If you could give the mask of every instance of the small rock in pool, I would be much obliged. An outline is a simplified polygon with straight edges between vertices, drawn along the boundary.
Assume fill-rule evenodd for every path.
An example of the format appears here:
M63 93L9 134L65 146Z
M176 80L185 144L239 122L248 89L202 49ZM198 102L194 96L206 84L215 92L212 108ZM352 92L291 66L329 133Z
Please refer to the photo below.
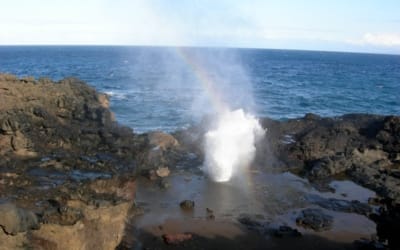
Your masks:
M209 220L214 220L215 219L215 215L213 214L208 214L206 218Z
M169 182L164 179L161 179L159 183L159 187L162 189L167 189L171 186Z
M158 175L157 175L155 170L147 170L149 171L145 171L141 174L146 177L150 180L153 181L158 179Z
M169 168L167 167L161 167L157 169L156 172L157 176L161 177L162 178L169 176L170 172Z
M300 216L296 218L296 221L297 225L307 228L310 228L316 231L321 231L328 230L332 227L333 221L333 217L324 213L321 209L317 209L309 208L302 211Z
M185 241L192 239L192 235L188 233L178 233L176 234L165 234L161 237L163 238L165 243L171 245L177 245Z
M192 210L194 208L195 204L195 202L191 200L185 200L180 203L180 207L185 210Z

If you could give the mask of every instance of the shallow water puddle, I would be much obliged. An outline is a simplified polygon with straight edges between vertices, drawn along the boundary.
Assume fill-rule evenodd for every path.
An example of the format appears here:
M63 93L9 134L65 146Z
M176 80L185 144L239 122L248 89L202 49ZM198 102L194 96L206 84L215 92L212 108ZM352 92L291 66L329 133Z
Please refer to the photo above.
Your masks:
M166 189L161 189L156 181L150 181L143 177L138 178L137 199L138 205L144 208L145 214L135 217L132 223L137 233L141 230L156 236L168 233L191 232L206 237L213 237L217 236L232 237L247 233L244 227L236 219L244 214L250 215L271 226L286 225L297 229L304 234L316 235L339 242L351 242L362 237L370 238L376 232L375 224L365 216L341 211L333 211L320 207L307 197L312 196L318 197L318 202L332 199L342 201L346 204L353 200L365 202L371 197L375 196L374 192L359 186L350 181L334 181L329 185L337 191L333 192L320 192L313 188L308 181L288 172L276 174L255 171L226 183L216 183L211 181L203 175L195 175L188 172L175 173L165 179L170 183L170 187ZM334 220L332 228L328 231L316 232L296 226L296 218L304 208L320 208L327 214L333 216ZM194 209L190 211L183 211L178 204L183 200L192 200L196 203ZM211 209L215 219L209 219L207 209Z

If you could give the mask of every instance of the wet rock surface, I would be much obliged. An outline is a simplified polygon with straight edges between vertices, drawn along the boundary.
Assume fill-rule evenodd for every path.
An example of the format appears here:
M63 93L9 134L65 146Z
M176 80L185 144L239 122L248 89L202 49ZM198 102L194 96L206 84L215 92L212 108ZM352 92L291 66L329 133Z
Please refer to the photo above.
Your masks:
M116 249L133 249L128 244L126 224L144 211L135 204L138 176L145 175L152 188L161 193L171 193L178 197L176 184L181 190L189 191L195 183L205 177L199 168L204 158L202 146L203 137L207 127L205 123L169 134L159 131L142 134L136 134L129 128L117 124L109 107L109 99L78 79L70 78L55 82L49 79L18 78L12 75L0 74L0 240L5 249L23 249L29 247L36 249ZM336 179L349 179L376 192L381 198L372 205L362 201L337 196L333 198L310 192L305 194L295 190L286 190L303 210L290 220L295 224L288 225L284 223L273 225L259 216L245 215L237 218L228 211L221 212L217 207L208 208L198 196L179 196L179 200L173 200L174 210L191 210L190 216L202 212L201 218L214 227L220 226L223 219L235 217L248 234L237 241L224 238L214 242L216 246L242 249L247 247L246 240L252 239L254 249L270 237L279 241L271 245L271 249L292 249L281 238L298 241L313 250L312 240L299 229L305 227L317 231L330 229L335 217L320 211L332 211L336 213L355 214L370 218L377 224L377 238L357 246L367 247L374 246L396 248L400 247L397 235L400 223L400 117L356 114L327 118L307 113L303 118L278 121L265 118L261 120L262 126L268 129L265 139L258 143L254 169L262 173L267 170L276 173L290 172L307 179L310 183L303 183L326 193L335 191L327 184ZM185 231L171 232L159 229L163 232L158 239L164 248L169 241L176 249L188 247L193 249L209 245L208 239L190 232L190 241ZM274 211L295 209L292 201L280 201L280 193L270 188L262 194L280 207L265 208ZM349 249L355 247L320 240L324 249L328 246ZM222 187L218 187L208 183L202 192L227 191ZM180 174L185 175L179 184L173 181ZM251 203L242 202L241 207L253 207ZM160 211L165 211L169 205L162 203ZM148 235L149 243L155 240ZM301 227L296 227L296 217ZM312 204L312 209L303 207Z
M181 202L179 203L181 204L179 204L181 208L181 209L186 210L193 210L195 206L195 202L191 200L185 200Z
M382 241L388 240L390 248L396 249L400 246L395 231L396 225L400 225L400 220L394 215L398 213L398 205L400 201L400 179L398 173L400 166L399 134L400 116L388 116L357 114L351 114L330 118L326 118L311 114L299 119L292 119L285 121L278 121L267 119L262 120L263 126L269 129L264 143L259 146L257 158L259 164L272 159L271 165L277 168L285 168L308 179L321 187L321 183L326 183L336 178L348 178L357 183L373 190L380 196L385 198L389 201L378 204L380 211L373 211L367 204L363 204L357 201L341 201L333 199L324 199L314 196L308 197L321 207L335 211L353 212L373 217L378 222L377 230ZM386 219L389 212L392 216L391 223Z
M372 209L368 204L355 200L350 201L341 199L331 198L324 198L317 195L310 195L306 196L307 201L308 200L312 203L329 210L343 212L351 213L355 213L363 215L369 215L372 211Z
M385 197L400 201L400 179L396 177L400 166L399 135L400 117L394 116L387 116L356 114L345 115L340 117L325 118L310 114L303 118L284 121L276 121L268 119L263 119L261 124L268 129L268 133L258 152L258 161L264 162L268 159L274 159L273 165L287 168L291 171L301 174L311 180L329 179L339 175L346 175L356 182L372 189Z
M309 208L302 211L300 216L296 218L296 221L297 225L307 228L310 228L316 231L321 231L328 230L332 227L333 221L333 217L324 213L321 209L315 209Z
M287 238L298 237L302 236L300 232L296 229L292 228L288 226L280 226L276 229L272 229L273 235L279 238Z
M108 107L108 96L99 93L78 79L70 78L55 82L48 79L19 79L10 75L0 75L0 228L1 249L24 249L28 247L35 249L112 249L117 246L123 235L125 222L134 204L135 193L134 158L139 152L133 131L116 123Z

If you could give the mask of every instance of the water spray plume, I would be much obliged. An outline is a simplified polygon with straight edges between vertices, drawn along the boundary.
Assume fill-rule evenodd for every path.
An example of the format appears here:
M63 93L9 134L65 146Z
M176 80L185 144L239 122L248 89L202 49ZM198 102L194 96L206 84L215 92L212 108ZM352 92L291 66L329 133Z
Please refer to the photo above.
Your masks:
M255 117L246 113L241 109L231 111L227 102L223 98L221 90L217 86L214 79L206 69L188 49L182 48L177 48L178 55L188 64L194 73L208 98L213 109L216 114L216 127L212 129L205 134L205 146L204 150L205 156L205 170L211 179L217 182L224 182L228 181L235 175L243 174L254 158L256 150L255 145L257 141L264 135L264 131Z
M223 114L219 115L216 128L207 132L205 136L205 168L210 178L217 182L225 182L230 180L235 175L242 174L251 163L255 155L256 149L255 144L265 133L258 121L254 116L244 113L242 109L233 111L229 111Z

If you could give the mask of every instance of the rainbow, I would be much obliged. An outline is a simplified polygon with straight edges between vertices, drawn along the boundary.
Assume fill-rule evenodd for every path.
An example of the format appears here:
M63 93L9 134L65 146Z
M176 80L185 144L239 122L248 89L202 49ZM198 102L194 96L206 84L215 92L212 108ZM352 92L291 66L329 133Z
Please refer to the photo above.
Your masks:
M188 65L195 76L200 83L207 96L210 98L211 104L216 111L216 112L220 114L228 111L228 107L222 100L222 96L219 92L215 87L215 83L206 70L196 59L191 53L189 48L177 47L176 50L179 57Z

